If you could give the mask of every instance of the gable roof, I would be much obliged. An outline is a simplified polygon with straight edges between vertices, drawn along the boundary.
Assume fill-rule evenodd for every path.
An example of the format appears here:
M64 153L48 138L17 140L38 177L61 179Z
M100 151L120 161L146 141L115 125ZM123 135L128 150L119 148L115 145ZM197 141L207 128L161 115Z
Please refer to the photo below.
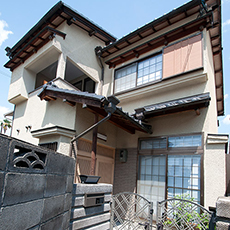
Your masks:
M35 52L36 52L56 35L62 36L63 38L67 35L56 29L61 24L66 21L68 25L73 24L88 32L89 36L94 36L101 40L107 44L116 41L116 38L110 34L102 28L84 16L61 1L60 1L49 10L38 22L38 23L29 30L12 48L7 47L6 50L10 60L4 65L6 68L10 68L11 71L21 64Z
M223 80L222 51L221 33L221 0L193 0L149 23L118 40L100 27L79 13L60 1L48 11L38 23L11 49L7 47L6 50L10 59L4 66L12 70L21 64L35 52L47 43L56 35L62 36L64 39L66 35L55 29L65 21L70 25L73 24L88 32L89 36L94 36L104 41L107 46L103 48L101 57L103 57L105 61L111 68L126 61L139 56L149 51L173 41L181 37L186 36L205 27L209 30L211 41L213 56L215 77L217 108L218 114L219 116L224 115L224 103ZM188 23L150 40L146 39L151 35L173 24L190 16L200 14L196 19ZM134 45L139 41L143 41L141 45Z
M110 68L114 68L118 65L141 55L155 49L166 45L171 42L206 28L209 32L211 41L213 57L215 75L216 95L218 115L224 115L224 103L223 80L222 52L221 10L221 0L193 0L170 12L134 31L107 46L103 48L101 57L103 57L106 64L108 64ZM149 37L169 26L182 20L194 15L198 16L193 20L174 29L170 30L150 39Z

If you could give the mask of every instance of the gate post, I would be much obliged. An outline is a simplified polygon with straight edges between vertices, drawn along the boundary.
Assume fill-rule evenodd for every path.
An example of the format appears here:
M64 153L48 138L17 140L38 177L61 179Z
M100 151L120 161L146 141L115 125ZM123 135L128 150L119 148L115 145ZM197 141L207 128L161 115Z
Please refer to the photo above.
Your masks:
M113 207L111 207L110 222L110 230L113 230L113 226L114 216L114 206L115 208L114 202L114 198L112 195L111 202L111 206Z
M149 225L149 230L152 230L152 226L153 216L154 209L153 211L153 202L150 202L150 211L149 216L150 214Z

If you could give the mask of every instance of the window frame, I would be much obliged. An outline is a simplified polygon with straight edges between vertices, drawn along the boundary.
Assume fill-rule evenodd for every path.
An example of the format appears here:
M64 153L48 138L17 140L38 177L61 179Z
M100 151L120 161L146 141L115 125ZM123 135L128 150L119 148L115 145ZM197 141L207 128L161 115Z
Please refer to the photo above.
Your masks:
M180 134L176 135L161 136L147 137L139 138L138 140L138 144L137 165L137 171L136 184L136 188L137 190L139 176L140 162L140 157L143 156L157 156L162 155L166 156L165 183L165 199L167 199L168 179L168 171L167 173L168 167L168 156L179 155L199 155L200 157L200 204L204 206L204 153L204 133L199 132L199 133ZM168 145L168 138L170 137L191 136L193 135L201 135L201 146L197 147L192 146L190 147L181 147L169 148ZM142 139L143 140L154 139L157 138L166 138L167 142L167 148L165 149L149 149L141 150L140 148Z
M120 67L114 70L114 74L113 83L114 85L113 90L113 94L116 95L122 94L129 91L144 87L148 85L154 84L158 82L162 81L163 73L163 47L161 50L155 53L140 59L136 61L130 63L126 65ZM161 53L162 58L161 75L161 79L159 79L152 81L139 85L137 85L138 75L138 64L141 62L156 56L160 55ZM134 65L135 63L136 73L135 87L128 89L117 92L115 92L115 80L116 72L120 70L129 66Z
M120 67L114 70L113 79L113 94L115 95L119 95L138 89L151 85L170 79L175 77L194 72L205 69L204 68L204 40L203 42L204 37L203 32L198 32L191 34L188 36L182 38L177 41L175 41L162 47L161 50L154 53L150 55L133 62L130 63ZM163 62L164 56L164 49L165 49L173 45L177 44L193 37L197 36L200 35L201 35L201 54L202 66L197 68L190 69L183 72L178 73L171 75L167 77L164 77L164 60ZM138 67L138 63L145 60L158 55L161 54L162 56L162 60L161 79L158 79L141 85L137 85ZM135 63L136 65L136 83L135 81L136 86L132 88L124 90L117 92L115 92L115 79L116 71L131 65Z

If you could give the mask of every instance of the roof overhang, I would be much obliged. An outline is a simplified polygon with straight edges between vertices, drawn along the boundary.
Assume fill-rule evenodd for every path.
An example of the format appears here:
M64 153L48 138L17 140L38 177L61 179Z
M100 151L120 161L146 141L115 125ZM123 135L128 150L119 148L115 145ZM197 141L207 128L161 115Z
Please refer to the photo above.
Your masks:
M55 5L41 18L39 22L26 33L12 48L6 47L7 55L10 59L4 66L12 71L18 66L35 53L42 47L51 40L57 35L61 36L65 39L66 34L62 33L63 32L57 30L58 26L65 22L69 25L73 24L79 27L87 32L90 36L94 36L101 40L107 44L116 41L116 38L94 23L75 10L71 8L67 5L60 1Z
M199 109L204 108L209 106L209 103L211 99L209 93L203 93L205 94L194 95L189 97L181 98L174 100L164 102L156 104L154 104L135 109L135 113L134 117L138 119L142 120L158 116L169 114L186 111L189 110L195 110L199 116Z
M206 0L206 5L204 5L202 0L193 0L170 12L127 35L102 49L102 56L110 68L114 68L118 65L134 58L136 58L143 54L160 47L167 45L167 44L183 37L204 29L205 28L209 31L210 35L213 55L216 89L217 105L218 115L224 115L224 104L223 81L222 53L221 34L221 0ZM154 34L159 33L164 29L189 17L191 17L195 16L194 19L173 29L167 31L158 36L152 38Z
M103 96L97 95L93 93L83 92L75 90L70 90L58 88L57 86L53 85L48 85L48 84L43 87L43 90L39 94L40 99L48 101L52 100L56 100L58 97L72 106L73 106L77 103L83 104L85 108L86 108L90 111L99 115L106 118L107 114L105 107L109 105L110 99ZM120 108L116 106L115 111L111 116L111 117L108 121L113 124L122 129L132 134L134 134L136 130L147 133L151 133L151 126L140 121L130 116L126 113ZM120 101L116 97L115 100Z

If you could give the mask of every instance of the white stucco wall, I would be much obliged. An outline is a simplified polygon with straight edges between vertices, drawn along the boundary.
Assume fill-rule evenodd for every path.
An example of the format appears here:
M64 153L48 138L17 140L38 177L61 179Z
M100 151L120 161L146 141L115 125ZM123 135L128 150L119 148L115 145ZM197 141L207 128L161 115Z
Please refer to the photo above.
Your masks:
M205 143L204 166L204 203L205 207L215 207L217 198L221 196L224 196L226 191L226 165L225 156L226 152L225 151L226 145L228 142L228 136L226 135L218 135L208 134L205 138Z
M37 144L39 139L33 138L31 134L25 127L31 124L32 128L31 131L45 128L55 126L59 126L64 127L70 129L75 129L75 124L76 108L70 106L59 99L52 101L48 102L44 100L42 102L37 95L40 90L37 90L29 95L28 100L17 105L16 105L13 125L12 136L32 143ZM18 129L21 132L17 132Z

